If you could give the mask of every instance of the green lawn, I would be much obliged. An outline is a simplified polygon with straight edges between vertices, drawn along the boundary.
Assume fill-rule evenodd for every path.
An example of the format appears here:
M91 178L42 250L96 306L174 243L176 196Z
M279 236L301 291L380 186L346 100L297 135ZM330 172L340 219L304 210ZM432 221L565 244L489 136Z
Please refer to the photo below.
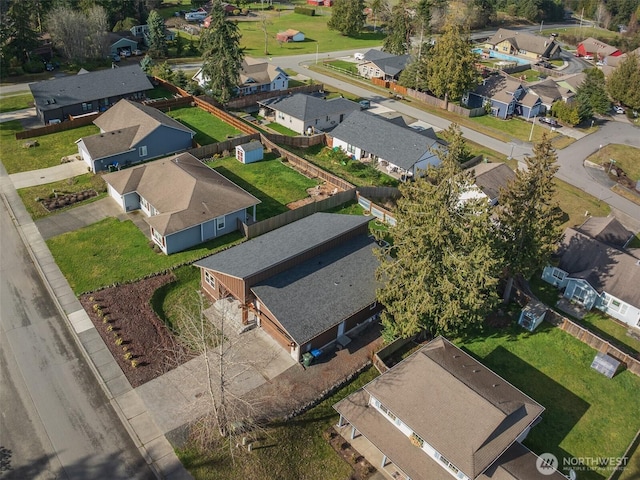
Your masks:
M630 146L619 144L610 144L605 146L598 151L587 158L588 161L598 164L603 165L608 168L611 159L615 160L615 165L623 170L629 178L635 181L640 180L640 149Z
M640 234L639 232L629 243L628 248L640 248Z
M308 197L306 190L319 184L318 179L309 179L280 161L280 159L271 154L265 154L265 160L249 164L243 164L232 157L207 161L208 165L262 201L256 208L258 220L262 220L288 211L287 204Z
M354 37L347 37L328 29L326 24L330 16L308 16L294 13L291 9L286 11L269 11L267 19L268 45L268 51L270 56L277 56L307 54L319 52L321 58L327 59L327 52L357 48L365 50L382 44L385 35L378 33L362 33ZM260 21L250 22L238 22L242 36L241 43L247 55L261 57L265 56L265 35ZM275 40L276 34L290 28L294 28L305 33L305 41L284 43L280 44Z
M329 479L349 479L353 469L340 458L326 440L325 433L331 426L336 424L338 416L332 406L376 377L378 373L375 368L369 368L348 385L304 414L290 421L267 426L262 441L256 442L252 454L243 449L234 449L234 463L230 457L228 444L222 441L204 453L200 453L192 446L177 450L178 457L196 480L215 479L239 480L250 479L306 480Z
M82 205L86 204L106 196L106 185L101 175L88 173L73 178L47 184L19 189L18 192L28 212L34 220L41 218ZM90 189L95 190L98 194L98 196L66 208L57 210L53 213L46 210L42 205L38 198L44 199L52 196L54 190L59 193L74 193Z
M610 208L607 203L559 179L555 179L555 183L557 188L557 199L564 214L562 228L580 226L587 218L584 213L588 211L591 216L607 216L610 212Z
M599 458L618 457L624 453L640 426L640 404L637 400L640 389L640 379L626 370L609 379L589 367L597 351L564 332L544 322L532 335L516 325L502 330L487 329L483 334L460 340L456 343L467 350L483 363L537 401L546 408L542 422L533 428L524 443L536 453L551 452L558 457L562 468L564 458L581 457L595 457ZM604 480L612 471L605 467L597 470L577 471L578 478L586 480Z
M68 155L77 154L78 150L75 141L83 137L99 133L98 127L90 125L52 134L32 138L24 140L16 140L14 134L23 130L19 121L14 120L8 122L0 123L0 142L2 146L2 161L9 174L45 168L59 165L62 157ZM38 142L40 146L29 148L23 148L25 142L34 140Z
M121 222L114 218L108 218L87 227L52 238L46 242L57 264L76 294L91 291L118 282L122 283L136 279L186 263L213 253L241 241L241 235L235 232L191 248L185 251L169 255L155 253L149 245L149 241L141 231L130 221Z
M145 94L147 98L152 99L169 99L173 98L173 93L163 87L158 86L148 91Z
M577 26L575 27L570 27L559 29L545 29L540 33L544 36L549 36L553 33L559 33L560 40L562 41L564 35L574 36L583 39L590 37L608 39L612 39L620 37L619 33L605 29L583 25L582 27Z
M509 142L515 138L524 141L529 141L532 128L531 122L528 122L519 118L514 118L510 120L502 120L493 116L488 115L484 115L479 117L473 117L471 123L476 125L482 127L482 132L497 138L502 138L496 134L499 134ZM561 134L557 132L551 132L539 122L535 122L531 142L538 142L542 139L542 135L545 131L551 140ZM470 128L475 128L472 124Z
M0 113L2 113L24 109L28 108L33 107L34 103L33 97L31 93L25 94L19 94L7 96L2 96L0 99Z
M304 149L299 149L291 148L292 151L325 170L333 173L339 177L357 186L396 186L400 183L395 179L361 162L357 161L348 160L341 151L334 152L330 149L318 145Z
M272 122L266 125L269 129L270 129L283 135L290 136L294 137L299 135L300 134L286 127L274 122Z
M168 116L178 120L189 128L196 132L195 141L201 145L205 145L224 141L229 136L240 134L240 131L205 111L196 107L181 107L166 112Z
M358 74L357 63L347 61L343 60L333 60L324 64L340 71L345 71L352 74Z

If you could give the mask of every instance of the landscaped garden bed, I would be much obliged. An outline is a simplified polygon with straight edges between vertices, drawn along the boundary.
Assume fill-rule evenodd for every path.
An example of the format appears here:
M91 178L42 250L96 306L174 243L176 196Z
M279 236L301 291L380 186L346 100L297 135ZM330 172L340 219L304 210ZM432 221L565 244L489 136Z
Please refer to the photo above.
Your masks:
M54 191L48 199L42 199L41 202L42 206L49 212L53 211L85 201L98 195L95 190L85 190L80 192L68 193L59 193Z

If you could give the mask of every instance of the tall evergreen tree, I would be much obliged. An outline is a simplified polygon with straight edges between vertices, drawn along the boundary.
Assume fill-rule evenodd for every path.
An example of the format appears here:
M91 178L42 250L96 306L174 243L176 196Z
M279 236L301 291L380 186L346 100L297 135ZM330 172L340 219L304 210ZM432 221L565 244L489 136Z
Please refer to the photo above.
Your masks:
M8 9L6 17L2 19L6 21L9 28L8 50L10 56L17 58L20 63L28 62L30 53L38 44L38 34L34 27L34 21L35 5L33 0L23 0L12 2Z
M149 54L155 58L165 58L168 54L168 48L165 31L165 25L164 20L156 10L150 12L147 22L149 29Z
M398 55L402 55L408 53L411 46L412 24L411 12L409 4L407 0L401 0L392 8L390 20L387 26L388 34L383 43L383 50L391 54Z
M454 334L481 322L498 300L496 287L500 262L495 247L495 234L492 230L488 201L479 199L461 201L461 195L471 189L472 179L469 172L461 172L459 159L465 143L458 127L454 125L451 132L448 153L442 153L442 164L427 171L428 177L421 177L400 187L402 195L397 204L396 216L397 224L391 231L393 244L379 254L380 262L376 277L385 284L377 293L377 299L386 307L382 319L385 338L408 337L425 330L432 334Z
M503 256L505 260L505 272L507 279L507 287L504 294L504 300L509 299L514 277L519 275L528 280L535 272L548 264L561 236L562 213L555 198L556 189L554 176L558 169L556 152L545 132L541 141L534 145L533 156L525 156L526 168L517 170L515 179L501 193L497 212Z
M438 97L445 99L445 109L449 101L461 98L463 94L477 86L480 76L475 66L478 56L472 52L472 47L468 33L461 31L459 25L449 20L445 26L443 34L437 41L426 59L427 83L429 89Z
M364 12L365 5L363 0L335 0L332 11L331 17L326 26L331 30L339 31L343 36L353 36L359 33L363 29L366 16Z
M607 83L607 89L610 96L615 100L622 103L627 106L637 110L640 109L640 75L640 59L638 55L630 54L627 59L622 62L610 76Z
M578 87L576 96L577 101L581 104L587 105L592 112L603 114L608 113L612 107L606 91L606 85L604 73L600 69L594 68L583 71L586 75L583 83ZM591 114L587 116L581 115L583 121Z
M240 80L240 72L244 56L243 51L240 46L241 35L237 23L226 20L224 10L220 1L216 0L211 13L212 18L210 27L202 32L200 46L203 58L202 73L207 82L207 87L218 101L224 104L233 96L238 87Z
M373 17L374 27L374 31L378 30L377 29L377 23L380 18L385 16L385 14L388 14L389 6L387 0L370 0L369 5Z

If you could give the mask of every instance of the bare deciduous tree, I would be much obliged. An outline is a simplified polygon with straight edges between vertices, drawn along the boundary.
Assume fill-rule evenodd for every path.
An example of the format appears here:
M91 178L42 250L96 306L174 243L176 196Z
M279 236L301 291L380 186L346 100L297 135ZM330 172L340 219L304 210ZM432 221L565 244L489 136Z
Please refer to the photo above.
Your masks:
M68 59L75 61L82 61L92 58L100 58L107 54L107 38L108 22L105 10L99 6L95 6L84 12L62 6L52 10L47 17L47 24L54 43Z

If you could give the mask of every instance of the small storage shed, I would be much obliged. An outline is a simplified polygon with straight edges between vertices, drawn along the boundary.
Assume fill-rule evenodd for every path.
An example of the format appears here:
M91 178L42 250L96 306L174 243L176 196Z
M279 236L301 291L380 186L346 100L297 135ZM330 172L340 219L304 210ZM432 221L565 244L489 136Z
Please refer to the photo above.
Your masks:
M609 378L613 378L617 371L620 365L620 362L614 358L602 352L598 352L595 357L590 367Z
M259 161L263 159L263 147L261 143L256 140L252 141L238 146L236 146L236 159L242 163L247 164Z
M277 33L276 37L278 41L283 42L300 42L305 40L305 36L303 32L291 29L285 30L287 31Z
M547 309L545 305L536 300L531 300L522 310L518 322L519 325L531 332L533 332L544 319Z

